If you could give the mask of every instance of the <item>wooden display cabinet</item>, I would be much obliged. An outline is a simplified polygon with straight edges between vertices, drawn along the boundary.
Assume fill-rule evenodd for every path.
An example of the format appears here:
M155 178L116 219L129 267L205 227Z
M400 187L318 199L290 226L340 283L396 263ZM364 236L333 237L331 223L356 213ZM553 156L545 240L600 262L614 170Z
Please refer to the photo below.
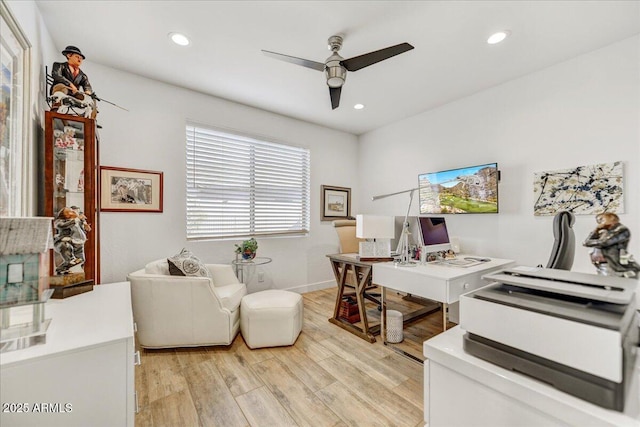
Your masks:
M55 217L65 207L76 206L85 216L91 228L86 234L87 240L84 246L84 254L85 262L83 268L86 279L92 279L97 284L100 278L99 261L99 232L97 199L98 189L98 149L95 120L88 118L47 111L45 115L45 130L44 201L45 215ZM56 268L64 262L61 256L57 251L52 251L51 274L56 275ZM78 272L82 265L71 267L71 272Z

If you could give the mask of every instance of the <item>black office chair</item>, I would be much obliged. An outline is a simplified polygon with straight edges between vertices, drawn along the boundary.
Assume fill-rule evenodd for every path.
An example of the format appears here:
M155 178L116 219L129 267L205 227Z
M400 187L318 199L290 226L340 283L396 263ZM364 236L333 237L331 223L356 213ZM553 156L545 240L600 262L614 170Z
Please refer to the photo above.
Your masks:
M553 224L554 244L546 268L555 269L570 270L574 261L575 249L575 236L572 227L575 221L574 215L568 211L560 211L554 216Z

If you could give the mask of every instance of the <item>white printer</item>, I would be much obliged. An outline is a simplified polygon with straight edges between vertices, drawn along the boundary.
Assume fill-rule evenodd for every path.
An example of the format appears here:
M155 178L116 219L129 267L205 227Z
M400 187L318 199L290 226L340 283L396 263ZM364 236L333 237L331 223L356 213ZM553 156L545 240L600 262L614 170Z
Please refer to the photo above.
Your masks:
M460 297L460 327L465 330L464 349L472 355L548 383L563 391L609 409L623 411L628 378L632 373L639 342L639 333L635 295L638 281L630 279L539 268L518 267L484 276L491 284Z

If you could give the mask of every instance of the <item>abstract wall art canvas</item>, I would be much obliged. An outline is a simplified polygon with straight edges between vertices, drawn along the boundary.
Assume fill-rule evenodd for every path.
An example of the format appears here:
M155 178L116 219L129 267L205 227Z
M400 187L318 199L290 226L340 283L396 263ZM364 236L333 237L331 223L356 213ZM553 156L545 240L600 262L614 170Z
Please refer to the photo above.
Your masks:
M623 165L621 161L611 163L582 166L569 169L539 172L534 174L534 216L552 215L562 210L567 210L577 214L586 214L591 215L604 212L619 213L624 213L623 174Z

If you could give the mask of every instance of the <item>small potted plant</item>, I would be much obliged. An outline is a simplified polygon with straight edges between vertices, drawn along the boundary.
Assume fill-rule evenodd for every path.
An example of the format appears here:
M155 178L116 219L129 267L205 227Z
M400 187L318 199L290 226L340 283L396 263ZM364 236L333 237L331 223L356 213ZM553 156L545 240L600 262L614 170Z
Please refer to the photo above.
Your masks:
M243 241L240 245L236 244L235 254L241 254L244 260L249 260L253 259L256 255L256 250L257 252L258 245L257 241L253 238Z

